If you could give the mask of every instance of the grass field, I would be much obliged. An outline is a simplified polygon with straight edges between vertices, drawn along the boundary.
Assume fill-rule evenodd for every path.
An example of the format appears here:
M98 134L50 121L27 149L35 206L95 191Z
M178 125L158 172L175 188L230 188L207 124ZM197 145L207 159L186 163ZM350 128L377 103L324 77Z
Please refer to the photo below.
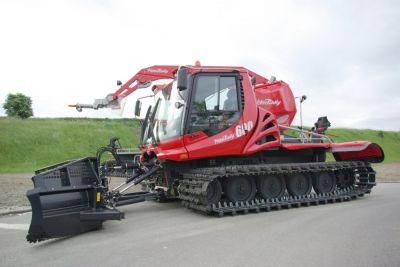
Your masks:
M30 172L38 168L69 159L95 155L97 148L108 144L110 138L115 136L119 137L123 146L128 148L137 147L139 132L139 122L132 119L74 119L70 118L62 119L29 119L25 120L4 118L0 118L0 172Z
M79 119L75 118L55 119L30 119L24 120L7 118L1 117L0 122L0 173L15 172L31 172L38 168L42 167L65 160L87 156L94 156L98 147L108 144L109 138L115 136L119 137L123 147L130 148L136 148L138 143L139 133L139 125L138 121L131 119ZM330 129L327 133L332 135L335 141L367 140L377 143L383 147L386 157L385 162L400 162L400 133L370 130L342 129Z

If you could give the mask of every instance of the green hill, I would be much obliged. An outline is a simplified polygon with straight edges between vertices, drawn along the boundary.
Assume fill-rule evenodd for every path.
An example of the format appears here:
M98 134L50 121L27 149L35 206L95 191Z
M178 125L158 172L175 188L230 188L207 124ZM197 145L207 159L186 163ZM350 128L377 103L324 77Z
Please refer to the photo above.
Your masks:
M115 136L119 137L122 145L127 148L132 148L137 147L139 132L139 121L131 119L77 119L73 118L57 119L29 119L25 120L5 118L0 118L0 172L30 172L42 167L65 160L82 157L95 155L97 148L108 144L110 138Z
M138 121L133 119L95 119L79 118L51 119L30 119L24 120L7 118L3 117L0 121L0 172L29 172L42 167L65 160L87 156L95 155L97 148L107 144L110 138L115 136L119 137L123 147L130 148L136 148L138 143L139 131L140 130ZM367 140L380 144L383 148L385 152L386 158L385 162L400 162L400 132L392 132L369 130L341 129L330 129L328 133L332 135L335 141Z

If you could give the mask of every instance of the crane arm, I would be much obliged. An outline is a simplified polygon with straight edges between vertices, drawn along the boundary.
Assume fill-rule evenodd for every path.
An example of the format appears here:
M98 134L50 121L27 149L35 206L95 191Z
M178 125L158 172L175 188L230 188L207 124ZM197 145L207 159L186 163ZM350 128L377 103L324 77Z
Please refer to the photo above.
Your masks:
M129 95L138 89L143 88L150 86L151 82L154 81L164 79L174 79L179 66L169 65L155 65L150 67L141 69L141 70L125 83L120 86L120 88L113 93L109 94L103 99L95 99L93 104L78 104L68 105L71 107L75 107L78 111L82 111L82 109L87 108L95 109L96 110L100 108L108 108L119 109L120 105L119 104L121 100Z

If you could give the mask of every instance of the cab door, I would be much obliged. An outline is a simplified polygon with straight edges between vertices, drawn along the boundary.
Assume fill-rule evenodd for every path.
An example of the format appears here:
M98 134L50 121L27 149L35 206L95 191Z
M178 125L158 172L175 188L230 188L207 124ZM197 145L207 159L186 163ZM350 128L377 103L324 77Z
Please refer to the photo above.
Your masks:
M242 115L243 104L241 100L242 98L241 75L233 73L201 73L194 76L190 105L185 128L184 143L190 159L202 158L218 156L240 154L243 147L247 139L246 135L252 125L243 122Z

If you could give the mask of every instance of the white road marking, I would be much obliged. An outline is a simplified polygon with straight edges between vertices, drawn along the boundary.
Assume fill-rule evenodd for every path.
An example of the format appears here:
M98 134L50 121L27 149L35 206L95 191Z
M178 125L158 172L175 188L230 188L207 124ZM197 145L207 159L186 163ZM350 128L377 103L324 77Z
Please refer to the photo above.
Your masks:
M14 224L0 223L0 229L4 229L17 230L23 230L25 231L29 229L29 224Z

